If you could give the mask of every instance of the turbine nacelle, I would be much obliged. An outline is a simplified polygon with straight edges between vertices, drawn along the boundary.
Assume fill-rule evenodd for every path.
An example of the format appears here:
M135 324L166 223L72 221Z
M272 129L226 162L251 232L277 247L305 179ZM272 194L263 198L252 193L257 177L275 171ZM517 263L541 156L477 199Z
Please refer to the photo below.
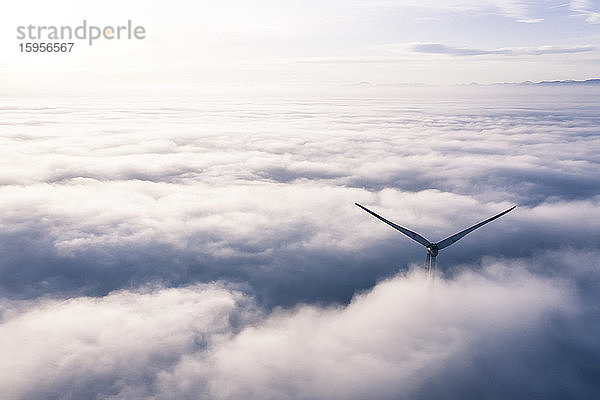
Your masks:
M436 243L431 242L419 234L396 224L382 217L374 212L359 204L354 203L359 207L412 239L424 246L427 250L427 255L425 266L430 274L435 267L436 258L440 250L451 245L469 233L482 226L492 221L513 210L517 206L514 206L496 215L470 227Z
M427 247L427 251L431 256L436 257L438 254L439 249L438 248L437 244L433 243Z

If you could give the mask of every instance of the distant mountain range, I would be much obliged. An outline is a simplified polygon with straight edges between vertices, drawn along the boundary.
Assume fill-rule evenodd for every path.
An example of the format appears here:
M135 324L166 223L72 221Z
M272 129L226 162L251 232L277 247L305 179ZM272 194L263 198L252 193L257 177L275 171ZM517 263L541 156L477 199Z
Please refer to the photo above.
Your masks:
M538 82L526 81L515 84L522 85L526 85L547 86L570 86L593 85L600 85L600 79L590 79L586 80L579 81L575 80L567 80L545 81ZM513 84L515 83L507 83L509 84Z
M488 84L482 84L474 82L466 85L458 85L461 86L596 86L600 86L600 79L590 79L586 80L565 80L543 81L535 82L531 81L515 82L508 82Z
M460 84L456 86L600 86L600 79L588 79L586 80L566 80L544 81L535 82L531 81L515 82L508 82L488 84L484 84L473 82L469 84ZM376 84L366 81L356 83L347 85L344 86L365 87L433 87L438 85L434 85L422 83L408 83L386 84Z

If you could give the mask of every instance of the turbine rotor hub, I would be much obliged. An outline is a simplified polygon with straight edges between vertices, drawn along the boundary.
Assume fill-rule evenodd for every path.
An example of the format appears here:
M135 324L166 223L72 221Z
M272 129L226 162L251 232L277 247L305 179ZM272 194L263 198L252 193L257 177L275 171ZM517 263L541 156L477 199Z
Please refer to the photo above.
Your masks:
M429 253L431 256L436 257L438 254L438 248L437 244L432 244L427 247L428 254Z

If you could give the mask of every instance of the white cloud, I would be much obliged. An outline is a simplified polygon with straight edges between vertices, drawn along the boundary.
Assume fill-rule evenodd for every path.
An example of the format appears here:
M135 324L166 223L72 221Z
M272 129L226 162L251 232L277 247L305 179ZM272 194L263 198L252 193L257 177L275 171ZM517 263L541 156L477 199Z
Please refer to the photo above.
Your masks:
M444 11L462 12L467 11L488 13L494 11L519 22L530 23L540 22L544 19L538 18L532 18L530 15L530 7L527 1L517 0L486 0L482 1L468 0L452 0L448 1L440 0L426 0L422 1L412 0L405 1L391 0L378 0L379 4L393 5L399 7L409 7L430 9Z
M44 393L73 391L75 397L80 397L75 393L98 390L108 395L112 390L120 391L133 381L140 385L144 378L156 378L163 367L176 362L182 355L232 335L231 319L240 314L240 324L244 318L253 316L252 309L244 309L240 294L209 285L180 289L140 292L116 292L104 298L73 298L67 301L43 301L14 311L15 304L4 304L0 345L4 355L1 362L4 373L1 379L3 384L2 397L8 399L40 396Z
M114 399L136 397L229 399L243 397L251 399L292 398L391 398L417 391L426 381L450 368L457 358L468 363L472 357L481 357L485 346L497 347L526 331L538 331L552 318L570 318L575 306L572 296L564 286L530 275L519 268L508 269L498 264L487 267L485 274L465 273L453 280L437 280L432 287L423 274L416 272L380 283L372 290L359 295L347 306L326 308L302 306L293 310L279 310L266 316L256 312L251 300L237 293L214 285L141 292L120 291L101 298L74 298L64 302L44 300L23 306L4 303L0 348L3 354L0 393L7 400L38 397L50 392L81 398L96 396ZM516 348L516 360L522 360Z
M586 22L593 24L600 23L600 12L594 10L592 2L588 0L570 0L570 9L576 13L586 18Z
M339 398L365 397L365 391L377 398L472 398L474 393L533 393L549 398L567 378L572 396L596 389L588 374L574 373L597 361L596 314L598 271L596 267L599 222L592 217L600 207L598 188L597 100L589 88L381 88L376 85L349 89L343 97L157 99L37 99L27 105L6 99L1 110L4 131L0 144L0 253L2 257L0 349L3 353L0 398L42 398L65 393L75 398L240 398ZM517 203L517 210L443 251L438 264L447 274L430 292L422 274L396 275L424 259L425 250L354 206L356 200L435 241ZM575 359L570 354L583 348L586 354Z
M595 228L586 215L599 203L594 190L598 177L593 174L598 152L594 140L593 115L574 107L575 122L564 116L565 106L555 103L531 110L512 110L510 100L502 111L486 114L480 109L503 90L475 92L467 103L441 106L430 102L428 88L405 99L359 102L280 104L276 102L243 106L225 101L141 104L126 102L98 105L100 112L112 122L102 123L86 104L44 109L43 102L32 109L8 108L4 120L12 124L2 140L0 168L1 218L5 234L30 235L29 230L43 234L57 254L76 257L79 251L158 244L224 259L244 257L268 264L277 251L359 251L366 244L393 237L353 206L354 201L365 203L437 240L457 229L517 203L524 219L535 206L559 207L560 201L578 201L573 214L556 222L568 226L579 224L582 228L581 239ZM539 101L546 102L545 91L538 89ZM531 222L534 226L544 225L544 217ZM410 244L401 241L398 245L410 250ZM403 104L398 113L389 109ZM569 132L570 141L564 142L565 132ZM464 222L455 218L463 214Z
M324 310L304 306L290 315L285 313L268 318L261 327L244 330L228 345L214 350L211 358L215 363L216 382L212 386L214 398L235 398L247 393L256 398L281 398L296 393L301 397L346 399L371 397L392 398L409 393L433 375L443 370L448 360L459 353L470 353L470 347L486 336L488 340L500 340L509 332L522 329L562 302L560 290L539 287L525 278L522 283L507 290L478 276L468 274L453 282L439 281L431 287L421 274L415 274L406 278L397 278L380 284L371 291L356 298L347 308ZM185 365L177 370L185 376L188 369ZM523 304L535 305L531 307L519 308ZM518 318L513 312L520 309ZM239 377L232 381L227 376ZM542 292L544 299L537 297Z

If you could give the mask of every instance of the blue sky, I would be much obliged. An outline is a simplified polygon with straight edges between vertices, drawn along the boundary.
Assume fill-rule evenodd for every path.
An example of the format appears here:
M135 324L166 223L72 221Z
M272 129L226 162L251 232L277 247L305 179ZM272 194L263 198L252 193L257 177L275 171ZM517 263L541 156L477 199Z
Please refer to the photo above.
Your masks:
M283 0L200 2L180 0L167 3L132 1L125 3L114 1L98 3L61 0L51 4L36 2L20 3L2 15L2 51L6 56L0 65L3 78L0 85L8 91L27 90L34 80L37 87L58 86L67 89L72 86L92 90L112 85L182 87L204 87L214 85L274 85L347 84L364 81L380 84L409 83L451 84L473 82L488 83L509 81L595 78L600 58L600 5L598 1L453 1L333 0L324 2ZM102 42L90 47L81 42L69 55L20 54L15 29L20 25L79 25L84 18L96 25L122 24L129 18L146 28L148 38L139 42Z

